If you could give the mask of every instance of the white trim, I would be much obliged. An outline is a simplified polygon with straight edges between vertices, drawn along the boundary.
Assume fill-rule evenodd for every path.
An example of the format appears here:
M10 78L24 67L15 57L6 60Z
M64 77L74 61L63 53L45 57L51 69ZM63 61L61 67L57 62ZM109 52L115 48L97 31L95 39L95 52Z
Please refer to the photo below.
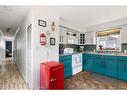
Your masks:
M17 66L25 82L28 86L30 88L29 84L27 83L26 78L21 69L20 70L20 66L16 63Z
M28 53L27 49L28 49L28 31L27 30L27 28L31 26L31 31L30 31L31 33L30 32L31 40L32 40L32 24L28 24L26 28L26 83L29 85L30 88L33 89L33 79L31 79L32 81L31 85L29 84L29 82L28 82L28 56L29 56ZM30 66L32 64L32 60L30 64ZM32 53L32 48L30 52ZM32 68L31 68L31 72L32 72ZM30 42L31 44L32 45L31 41ZM31 76L32 76L32 73L31 73ZM32 58L32 57L31 58ZM31 66L32 67L32 66ZM33 77L32 78L33 78Z
M25 52L26 56L26 83L29 84L28 81L28 69L27 71L28 67L27 65L28 63L28 57L27 44L28 44L27 41L27 35L28 35L27 31L28 33L27 28L28 26L25 27L26 35L26 54Z
M20 30L20 28L18 27L14 35L16 36L14 36L15 38Z
M16 64L19 69L19 70L25 81L27 84L26 80L26 77L25 76L20 68L20 67L16 62Z

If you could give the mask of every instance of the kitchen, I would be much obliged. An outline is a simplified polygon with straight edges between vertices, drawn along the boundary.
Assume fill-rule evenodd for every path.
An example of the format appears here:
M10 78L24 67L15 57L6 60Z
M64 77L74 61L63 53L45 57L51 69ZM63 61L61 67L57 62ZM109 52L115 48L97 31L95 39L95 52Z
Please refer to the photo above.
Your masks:
M105 7L97 6L40 6L25 6L27 7L21 6L18 10L18 6L11 7L9 6L5 7L1 6L1 10L3 11L6 18L2 19L4 23L7 19L7 13L9 13L13 18L16 22L16 17L17 19L20 12L20 16L24 19L19 21L19 25L16 29L13 25L12 29L15 28L15 30L13 33L14 41L14 65L13 63L14 69L9 69L14 71L16 69L24 82L24 89L28 88L37 90L44 89L76 89L80 90L81 89L85 90L90 89L109 89L107 90L116 89L127 89L127 28L127 12L126 14L127 7L121 7L115 6L113 7L109 6ZM96 15L95 11L99 11L100 15ZM9 86L6 86L1 89L8 89ZM3 82L1 83L5 83L4 78L0 78ZM19 11L24 8L24 13ZM9 81L6 85L12 85ZM11 13L8 9L14 10ZM10 25L15 22L9 22ZM15 17L12 16L15 12ZM20 85L23 85L21 80ZM18 81L15 82L18 84L19 85ZM0 31L4 32L3 29ZM5 77L8 76L3 74Z
M36 95L53 95L51 94L60 95L64 94L69 95L110 95L126 95L127 91L127 11L127 2L120 0L81 0L40 0L21 0L17 2L14 0L10 2L10 0L1 1L0 10L0 76L0 95L17 95L17 93L21 95L28 95L32 94ZM2 5L3 1L5 3Z
M32 80L30 77L30 88L33 89L127 89L126 76L126 55L127 45L126 47L127 39L127 24L126 15L127 15L124 11L127 7L95 7L77 6L79 7L70 6L66 7L62 6L44 6L42 7L33 7L32 11L28 17L28 18L32 18L31 22L33 27L32 30L32 43L31 52L32 50L31 57L32 57L31 62L31 74ZM94 11L100 11L101 15L96 15ZM45 10L45 14L41 13ZM109 13L109 17L105 15ZM79 14L82 15L79 19Z
M127 77L126 79L127 74L126 69L127 68L126 65L127 60L126 59L127 51L123 45L125 45L125 43L121 44L120 41L120 38L122 29L120 28L111 28L111 29L94 32L96 38L95 39L95 44L92 43L94 38L88 38L91 39L91 44L89 44L85 45L85 44L87 33L78 33L79 36L77 40L78 40L79 44L75 43L68 43L68 32L66 36L64 35L62 35L64 39L67 39L67 43L63 42L64 46L63 44L62 47L60 43L60 53L59 62L63 63L64 65L64 71L65 83L65 87L67 87L67 89L126 89L126 85ZM76 38L72 37L71 42L75 42ZM69 31L67 27L65 32ZM87 75L87 79L88 80L84 81L86 77ZM120 49L120 45L121 45L122 51ZM84 76L84 79L81 78ZM125 26L122 27L126 27L126 24ZM118 26L121 27L123 26ZM59 31L62 32L64 31ZM90 78L92 77L93 79ZM124 82L121 81L126 81ZM114 84L115 82L115 86Z
M127 34L127 27L126 23L125 18L121 19L120 19L92 26L86 28L89 30L86 32L80 32L71 28L61 25L60 24L59 45L59 62L63 64L64 64L64 71L65 85L65 89L127 89L127 82L126 84L127 78L127 65L127 50L126 46L127 38L125 37ZM84 81L85 79L86 77L86 81ZM86 75L87 77L84 76ZM84 77L83 79L81 78Z

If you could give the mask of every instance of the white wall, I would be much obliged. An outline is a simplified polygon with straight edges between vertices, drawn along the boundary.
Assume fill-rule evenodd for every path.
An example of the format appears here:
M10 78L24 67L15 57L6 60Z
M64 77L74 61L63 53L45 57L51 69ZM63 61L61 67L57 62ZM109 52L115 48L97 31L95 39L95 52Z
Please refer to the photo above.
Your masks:
M115 20L115 21L107 22L107 23L102 23L103 24L93 25L93 26L86 27L87 32L89 33L89 32L94 33L101 30L104 30L104 29L118 28L118 27L121 27L121 35L120 36L121 37L121 41L120 41L121 43L127 43L127 37L126 36L127 35L127 18L123 18L123 19ZM91 37L94 37L95 40L95 36L90 36L90 39ZM85 39L88 40L88 39ZM86 38L87 38L87 37Z
M15 42L17 42L17 46L14 47L17 47L16 63L17 63L24 78L26 80L26 46L26 27L32 23L32 33L31 37L32 37L31 41L32 45L31 49L31 84L29 85L31 89L39 89L40 87L40 63L50 61L59 61L59 17L53 14L50 14L50 11L49 11L43 7L33 7L31 11L27 16L22 23L19 28L19 32L17 34L17 38L16 36ZM43 33L45 34L47 39L47 43L46 46L41 46L40 43L40 34ZM46 25L48 26L44 27L38 25L38 24L38 19L41 19L46 21L47 22ZM54 46L50 46L50 37L55 38L56 40L56 45ZM54 32L51 30L51 25L52 21L54 21L56 26L56 28ZM50 35L46 35L46 31L50 31Z
M54 14L50 14L50 10L49 12L47 8L46 10L45 7L34 7L33 10L33 22L34 20L33 24L32 41L32 53L33 75L33 88L35 89L39 89L40 85L40 63L46 62L49 61L59 61L59 17ZM40 34L43 33L45 34L47 38L46 37L47 41L47 45L45 46L41 46L40 43ZM46 27L38 26L38 19L40 19L46 21L47 26ZM49 40L51 36L52 37L56 39L56 44L55 46L51 46L48 44L50 44ZM51 24L53 20L55 22L56 28L54 32L51 29ZM46 35L46 31L50 31L50 35Z
M108 28L116 27L122 25L127 24L127 18L122 18L124 19L120 19L113 21L112 21L105 23L95 25L87 27L86 26L87 31L91 31L100 30Z
M30 11L24 19L19 27L19 33L18 31L16 36L15 34L16 38L15 36L16 47L15 45L17 53L15 54L17 54L16 57L16 63L18 66L26 82L26 60L27 62L26 57L26 32L27 28L32 22L32 11Z
M64 26L68 28L76 30L80 32L86 32L86 29L76 25L64 20L65 19L60 18L60 25Z

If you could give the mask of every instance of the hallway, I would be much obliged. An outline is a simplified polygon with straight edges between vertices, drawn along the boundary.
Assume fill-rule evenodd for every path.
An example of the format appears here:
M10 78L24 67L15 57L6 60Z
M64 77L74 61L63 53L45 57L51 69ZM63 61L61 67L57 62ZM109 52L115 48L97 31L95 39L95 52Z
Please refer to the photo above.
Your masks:
M8 64L6 65L0 65L0 89L3 90L1 89L6 90L28 90L29 88L27 84L25 82L16 64Z

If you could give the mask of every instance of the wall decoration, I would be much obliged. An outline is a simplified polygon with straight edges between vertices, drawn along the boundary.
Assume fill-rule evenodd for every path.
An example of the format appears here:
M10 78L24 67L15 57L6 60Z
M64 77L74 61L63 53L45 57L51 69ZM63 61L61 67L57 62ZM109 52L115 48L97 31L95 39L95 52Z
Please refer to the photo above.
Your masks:
M44 27L46 27L46 21L42 20L39 19L38 21L38 25Z
M53 31L55 31L55 22L53 21L51 25L52 32Z
M47 33L45 34L50 35L50 32L48 31L45 32Z
M42 46L46 45L46 35L42 33L40 36L40 43Z
M50 38L50 45L55 45L55 38Z

